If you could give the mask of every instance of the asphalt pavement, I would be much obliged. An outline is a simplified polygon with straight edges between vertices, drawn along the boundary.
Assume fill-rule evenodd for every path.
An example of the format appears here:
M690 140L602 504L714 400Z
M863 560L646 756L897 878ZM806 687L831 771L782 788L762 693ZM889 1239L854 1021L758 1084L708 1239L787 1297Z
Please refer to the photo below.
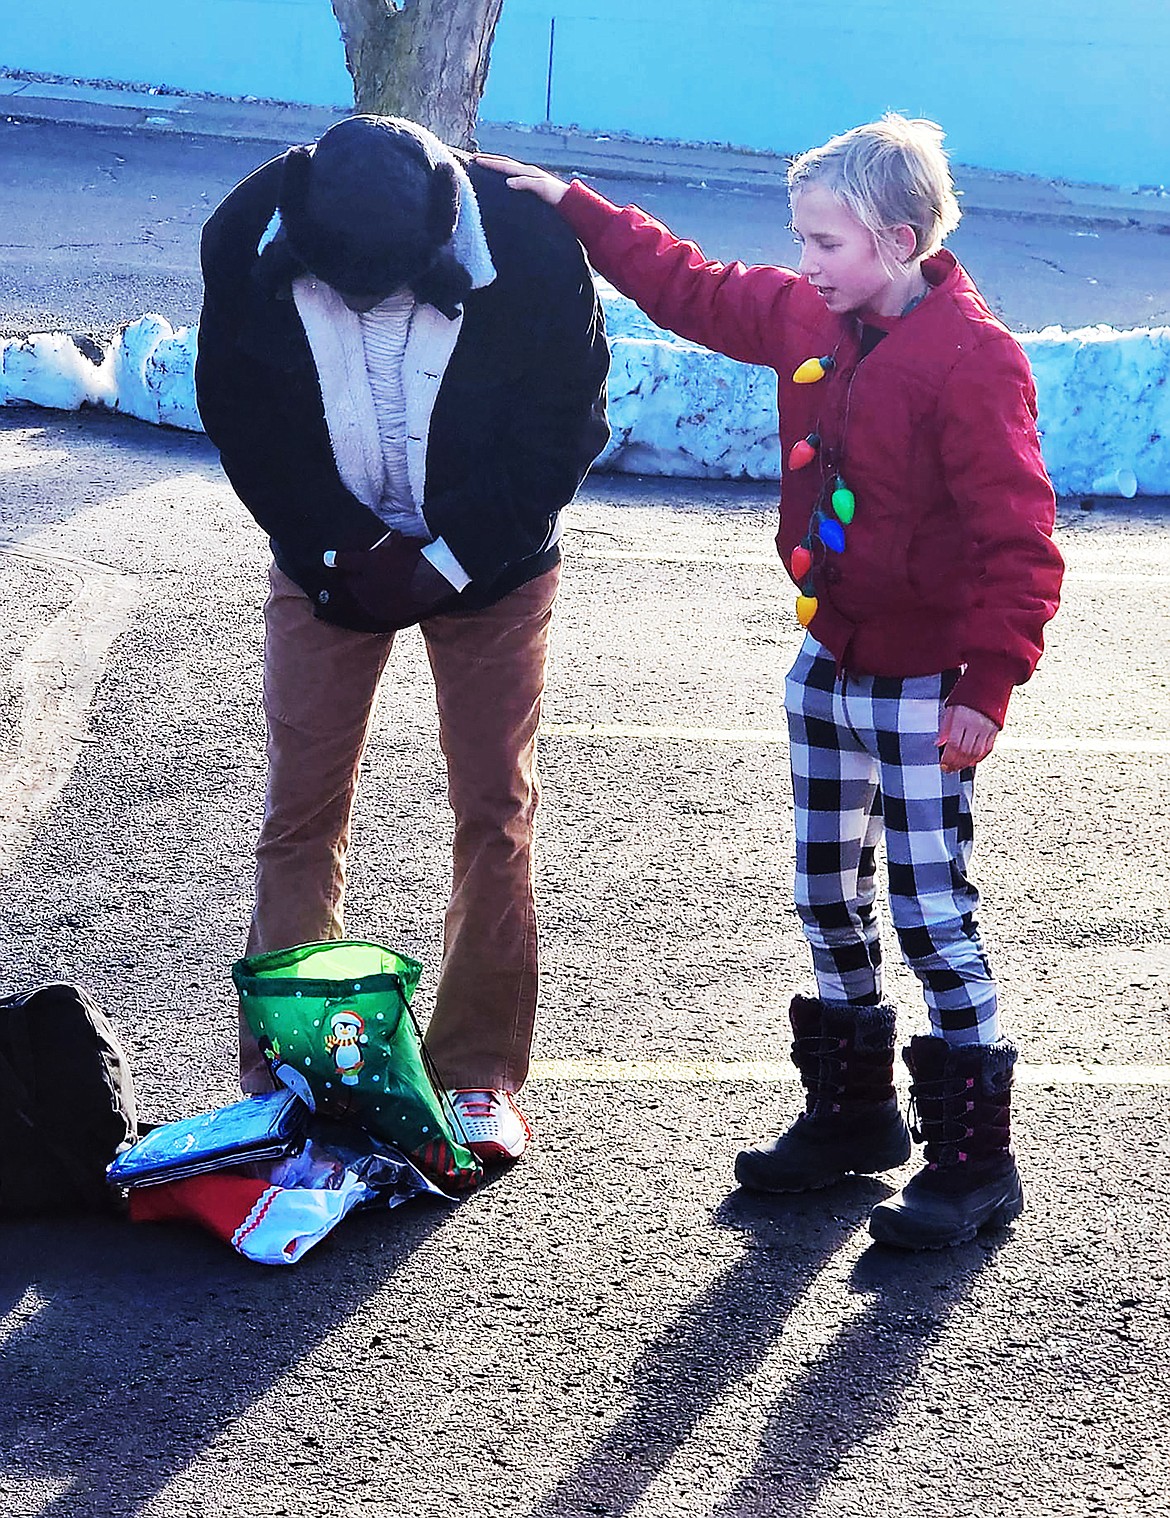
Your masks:
M782 727L782 678L799 636L771 549L772 504L767 489L596 478L573 510L544 725L540 879L545 975L536 1068L524 1096L537 1141L518 1167L469 1200L354 1218L294 1268L263 1269L189 1227L7 1221L0 1273L0 1509L11 1518L586 1518L804 1518L1164 1516L1170 1304L1167 1288L1166 1029L1170 934L1164 886L1170 775L1170 703L1165 672L1170 534L1158 508L1061 512L1070 581L1044 663L982 775L976 868L1009 1031L1023 1052L1014 1126L1029 1208L1012 1230L944 1254L904 1257L868 1245L866 1213L911 1171L767 1203L738 1194L730 1180L734 1150L783 1124L796 1108L782 1009L808 968L790 898L791 822ZM91 989L127 1041L148 1120L203 1110L231 1099L234 1011L228 970L243 941L263 780L259 683L264 544L227 489L207 441L121 419L23 410L0 419L4 594L0 614L7 776L0 788L0 916L10 985L63 976ZM450 835L421 640L406 634L388 672L355 827L348 928L420 957L424 1019L436 979ZM924 1026L915 987L895 968L890 986L907 1034Z
M771 489L596 477L571 512L542 740L541 889L545 975L536 1068L525 1094L537 1141L520 1165L468 1200L354 1217L295 1268L258 1268L194 1229L110 1222L6 1222L0 1284L0 1511L12 1518L626 1518L1072 1518L1169 1515L1165 1410L1170 1392L1167 1135L1170 920L1163 877L1170 838L1170 524L1161 506L1062 507L1057 531L1070 573L1044 661L980 776L976 871L1009 1032L1022 1049L1014 1127L1029 1208L1012 1229L942 1255L903 1256L868 1245L866 1213L910 1172L763 1203L732 1187L732 1155L795 1111L782 1008L807 978L807 957L790 901L791 823L782 717L782 678L800 636L771 546ZM244 936L264 768L259 682L265 543L231 495L206 440L110 416L0 411L0 919L11 986L59 976L81 982L106 1006L129 1048L147 1119L198 1111L231 1098L234 1013L229 971ZM349 928L420 957L424 1020L437 976L449 843L442 768L421 640L407 633L393 655L367 763L353 845ZM268 152L263 141L54 120L12 124L48 208L56 164L94 162L93 147L174 167L176 205L200 142L220 170ZM890 943L890 988L907 1034L923 1029L918 995Z
M313 140L341 113L320 109L0 79L0 188L5 208L5 231L0 243L0 336L62 326L101 338L145 311L157 311L177 326L197 321L201 296L198 268L198 230L223 195L252 169L292 143ZM955 168L966 219L949 241L995 309L1014 330L1106 324L1120 328L1170 324L1170 196L1158 192L1075 185L960 167ZM479 134L482 147L539 162L562 174L578 173L617 202L637 201L716 257L756 262L793 260L785 188L786 159L777 155L484 123Z

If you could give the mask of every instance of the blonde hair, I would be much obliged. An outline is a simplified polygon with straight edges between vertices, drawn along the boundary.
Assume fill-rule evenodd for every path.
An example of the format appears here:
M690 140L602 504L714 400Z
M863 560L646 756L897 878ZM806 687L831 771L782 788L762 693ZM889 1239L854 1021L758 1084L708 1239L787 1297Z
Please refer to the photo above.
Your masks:
M913 258L923 258L936 251L961 218L947 156L942 147L944 131L932 121L887 113L879 121L859 126L794 159L787 178L791 197L811 185L821 185L835 195L862 224L877 236L895 226L910 225L916 236Z

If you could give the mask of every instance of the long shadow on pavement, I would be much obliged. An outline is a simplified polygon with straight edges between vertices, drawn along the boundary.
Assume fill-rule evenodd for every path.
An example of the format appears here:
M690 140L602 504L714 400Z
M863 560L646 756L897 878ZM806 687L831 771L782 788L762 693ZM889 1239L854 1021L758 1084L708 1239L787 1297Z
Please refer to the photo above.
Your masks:
M204 435L148 424L131 417L96 411L62 412L31 406L14 405L0 408L0 451L9 461L0 493L0 547L18 554L23 540L117 497L128 488L140 488L172 477L178 472L204 471L215 475L217 456Z
M212 1445L216 1437L372 1299L452 1213L445 1203L422 1203L356 1215L294 1269L259 1269L193 1228L168 1225L133 1226L119 1221L43 1221L5 1224L5 1255L0 1268L0 1323L7 1332L0 1346L0 1507L8 1518L129 1518Z
M529 1518L575 1518L602 1513L614 1518L632 1511L699 1424L734 1386L759 1368L819 1273L863 1225L873 1205L892 1190L881 1182L857 1179L850 1187L798 1197L758 1199L736 1192L717 1211L716 1222L747 1234L747 1252L644 1349L630 1372L629 1407L598 1445L540 1501ZM769 1413L757 1450L731 1450L727 1458L748 1471L710 1518L771 1518L808 1512L850 1448L889 1422L898 1410L896 1392L912 1378L919 1360L989 1258L983 1243L928 1261L871 1246L855 1266L849 1290L874 1295L874 1301L849 1321L785 1394L784 1405ZM891 1283L904 1300L907 1282L918 1280L930 1311L900 1312L882 1298Z
M944 1331L951 1313L960 1304L1007 1235L998 1234L942 1256L911 1256L874 1245L859 1259L851 1280L852 1290L873 1297L870 1303L844 1326L802 1375L787 1387L783 1403L773 1408L758 1441L753 1465L725 1500L711 1512L710 1518L768 1518L780 1512L791 1518L816 1511L823 1491L853 1449L888 1426L901 1410L901 1394L914 1378L924 1357Z

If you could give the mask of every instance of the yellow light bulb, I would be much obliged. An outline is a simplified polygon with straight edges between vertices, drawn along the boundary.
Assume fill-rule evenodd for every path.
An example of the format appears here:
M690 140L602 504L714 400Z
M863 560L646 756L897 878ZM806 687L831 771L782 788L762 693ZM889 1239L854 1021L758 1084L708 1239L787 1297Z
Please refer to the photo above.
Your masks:
M796 599L796 615L801 626L807 628L815 616L818 605L817 596L799 595Z
M811 384L820 381L828 371L835 367L835 361L831 355L820 357L811 357L801 363L794 372L792 378L795 384Z

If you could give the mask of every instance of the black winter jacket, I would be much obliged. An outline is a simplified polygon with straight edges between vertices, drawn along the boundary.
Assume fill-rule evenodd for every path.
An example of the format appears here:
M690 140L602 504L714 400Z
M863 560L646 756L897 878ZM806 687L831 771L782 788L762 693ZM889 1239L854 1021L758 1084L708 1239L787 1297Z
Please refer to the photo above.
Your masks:
M608 356L601 310L579 243L554 211L530 195L509 191L502 176L469 163L470 173L497 278L465 298L463 323L434 405L427 448L424 516L432 535L443 539L472 580L451 604L453 612L478 610L558 563L559 547L550 540L557 513L572 497L606 440L605 395ZM205 289L195 373L199 415L238 497L271 538L277 563L315 601L318 616L349 627L380 632L322 563L326 549L366 549L385 533L385 524L340 481L327 428L317 372L289 285L271 287L261 273L257 247L276 209L282 159L263 165L230 193L204 227L201 250Z

